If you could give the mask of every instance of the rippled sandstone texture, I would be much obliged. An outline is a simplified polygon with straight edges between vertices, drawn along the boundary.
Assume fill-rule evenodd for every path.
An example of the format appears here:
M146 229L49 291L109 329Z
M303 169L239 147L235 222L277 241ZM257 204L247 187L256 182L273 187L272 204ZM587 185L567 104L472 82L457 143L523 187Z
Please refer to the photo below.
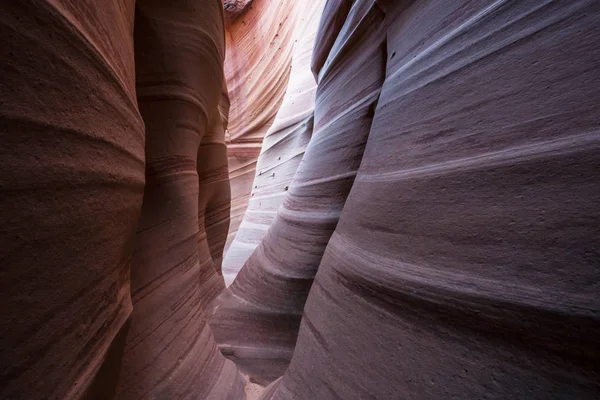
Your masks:
M362 3L349 12L346 24L332 37L330 28L339 16L329 3L319 29L318 41L329 41L328 45L317 46L318 52L325 51L329 53L324 64L315 66L314 71L318 78L314 114L314 131L280 208L268 231L227 292L220 298L218 310L211 322L215 335L225 354L235 361L242 371L259 383L268 383L282 374L291 359L304 304L325 248L336 225L360 163L383 78L384 66L384 34L383 13L371 3ZM269 198L252 200L261 203ZM259 170L258 183L263 183ZM351 53L356 57L345 57Z
M293 358L283 377L267 390L263 399L465 399L469 398L592 399L600 397L600 302L599 289L600 207L600 109L600 3L591 0L495 2L494 1L381 1L374 5L384 15L386 48L385 77L359 170L338 223L326 249L306 303ZM259 299L262 288L252 293L250 275L258 268L247 263L237 279L258 307L279 307L282 313L290 309L278 296L304 274L294 265L279 282L271 282L268 300ZM352 84L330 86L330 96L337 99L356 86ZM264 273L283 270L280 263L264 263ZM360 60L360 53L348 52L343 57ZM267 236L251 260L270 242ZM370 2L355 1L352 11ZM313 212L313 208L303 207L296 212ZM295 243L305 243L298 235Z
M235 19L229 21L226 31L227 52L225 63L225 73L228 90L231 101L230 116L227 136L229 171L231 182L231 225L227 244L227 248L235 236L251 196L252 185L263 139L273 122L286 92L291 65L292 53L294 46L293 34L298 20L305 17L302 11L309 2L290 0L255 0L243 7L243 12L237 13ZM241 8L244 1L231 2L233 8L235 2ZM233 16L230 11L225 14Z
M234 364L215 353L215 343L206 321L207 307L224 286L212 259L208 230L204 229L203 216L212 203L216 209L224 207L227 219L229 197L221 190L228 185L226 152L224 141L223 119L218 109L219 101L227 103L223 96L224 27L220 2L211 0L201 1L178 0L167 3L160 1L142 1L136 6L135 33L136 72L139 108L146 125L146 182L142 212L136 237L131 269L131 283L133 310L131 325L127 338L119 397L136 399L150 397L207 399L211 398L236 399L241 397L242 382ZM220 245L222 250L226 231L222 231Z
M224 286L210 255L218 254L217 242L224 243L222 228L213 238L212 229L219 224L202 222L204 202L207 216L219 214L213 211L228 202L227 193L215 187L225 180L226 155L223 143L224 125L217 108L222 95L224 42L221 3L217 0L138 1L35 1L22 0L0 2L0 232L2 311L0 355L0 397L15 399L95 399L186 398L243 399L242 381L233 364L220 355L205 320L207 304Z
M264 139L254 178L250 200L242 222L229 249L227 250L223 265L223 272L226 285L230 284L266 233L286 195L290 183L302 159L306 147L312 135L316 84L310 66L317 29L325 0L303 3L304 7L299 10L300 16L297 21L294 33L290 38L294 43L291 71L285 95L274 122Z
M522 399L595 399L600 397L599 349L600 147L599 125L600 77L600 3L594 0L546 1L327 1L311 63L318 80L313 135L276 219L223 301L215 319L230 345L223 350L262 383L277 379L265 390L264 399ZM8 0L0 4L0 248L1 257L0 398L46 399L119 398L243 398L241 381L233 366L219 354L204 321L208 305L224 285L217 273L227 215L223 139L228 110L220 70L223 48L220 6L208 0L166 1L128 1Z
M0 2L0 142L0 220L2 314L0 329L0 398L57 399L80 398L86 394L109 351L110 345L119 341L132 309L129 287L129 268L134 236L141 209L144 184L144 124L136 106L133 43L134 2L108 1L99 7L90 2L41 1L17 0Z

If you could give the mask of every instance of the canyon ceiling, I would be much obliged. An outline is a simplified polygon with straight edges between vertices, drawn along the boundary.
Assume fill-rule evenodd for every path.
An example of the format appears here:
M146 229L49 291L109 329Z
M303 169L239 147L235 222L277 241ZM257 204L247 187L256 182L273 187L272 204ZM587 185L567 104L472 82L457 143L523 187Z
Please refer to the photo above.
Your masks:
M0 249L1 260L0 393L2 399L302 399L600 399L600 3L596 0L313 0L5 0L0 2ZM249 381L265 387L259 394L251 393Z

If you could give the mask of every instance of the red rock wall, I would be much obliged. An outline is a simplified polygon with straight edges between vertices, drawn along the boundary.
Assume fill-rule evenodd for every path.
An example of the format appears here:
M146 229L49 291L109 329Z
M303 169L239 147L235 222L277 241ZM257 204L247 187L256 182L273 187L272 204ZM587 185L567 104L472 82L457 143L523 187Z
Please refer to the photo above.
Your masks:
M150 397L239 399L242 394L242 381L234 365L218 354L210 329L205 321L208 304L224 287L222 278L218 275L212 260L207 231L203 230L199 210L204 214L203 201L209 202L227 175L222 123L218 107L223 88L224 30L221 2L214 0L146 1L137 4L135 34L136 74L139 108L146 125L146 187L131 268L131 285L133 305L132 323L127 338L119 397L135 399ZM199 185L205 190L199 197Z
M330 55L323 67L317 71L319 85L316 94L314 117L314 132L280 209L265 236L220 302L219 309L211 322L215 336L227 355L234 360L241 370L259 383L268 383L282 374L291 358L304 303L326 246L335 227L360 163L383 78L384 66L384 34L383 13L371 4L364 3L354 8L348 15L348 24L335 36L321 37L317 40L332 40ZM342 85L347 91L336 91ZM345 54L356 55L351 58Z
M294 45L292 37L303 1L287 1L255 0L243 7L243 1L238 8L234 3L228 1L230 8L241 10L227 26L226 35L227 48L225 64L225 75L231 103L227 140L229 160L229 173L231 180L231 223L227 247L234 238L250 200L257 159L259 155L263 139L273 122L285 94L291 67L291 58Z
M223 351L258 382L271 382L263 399L513 399L597 399L600 395L600 271L600 134L600 3L594 0L452 1L328 0L320 26L311 63L318 82L312 137L272 225L222 301L212 322ZM228 103L223 88L223 33L221 4L216 0L118 0L8 0L0 3L0 290L0 399L244 398L242 382L233 364L220 355L206 320L211 303L225 285L218 273L229 213L224 140ZM280 185L259 175L265 190L281 191ZM264 152L265 168L276 168L275 155Z
M209 124L206 132L202 137L197 158L197 170L199 178L199 188L198 219L200 253L210 254L216 274L222 275L223 252L226 242L230 224L231 191L228 170L227 146L225 142L225 131L228 123L229 105L229 100L226 87L223 87L219 104L219 112L214 114L212 120ZM209 246L208 252L202 246Z
M547 399L595 399L600 395L599 355L600 333L599 259L600 237L600 138L598 134L600 90L600 2L579 0L575 1L485 1L381 2L380 7L385 14L387 46L385 77L362 163L338 224L326 250L306 304L294 356L283 378L270 388L265 398L375 399L508 398ZM331 96L340 97L354 85L331 86ZM348 52L346 57L357 60L359 54Z
M225 283L230 284L264 236L285 196L312 134L316 83L311 70L311 58L317 29L325 0L299 4L299 15L294 32L290 39L294 44L292 59L292 66L285 96L273 124L265 137L260 155L257 161L257 168L252 187L252 192L244 218L226 255L223 266Z
M144 184L144 125L136 106L133 42L134 5L133 1L59 1L14 0L0 2L0 255L2 259L1 285L0 364L0 399L65 399L80 398L100 388L114 391L116 380L108 374L99 386L92 385L113 342L113 352L121 352L123 331L132 309L129 286L129 269L134 236L141 209Z
M0 253L3 263L0 284L2 293L0 335L0 398L15 399L96 399L183 398L243 399L242 380L231 362L220 356L205 320L208 303L225 286L217 273L219 252L224 244L224 230L217 226L227 224L226 208L226 154L223 142L224 126L217 107L222 96L224 39L221 3L217 0L139 1L136 7L133 1L18 1L0 2L0 220Z

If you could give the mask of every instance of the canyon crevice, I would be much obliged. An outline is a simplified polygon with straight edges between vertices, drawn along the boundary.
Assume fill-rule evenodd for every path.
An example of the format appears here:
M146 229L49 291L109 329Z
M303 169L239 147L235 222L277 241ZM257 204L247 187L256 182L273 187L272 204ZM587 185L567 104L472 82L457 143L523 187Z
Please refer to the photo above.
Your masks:
M600 2L593 0L521 1L259 0L7 0L0 3L0 287L2 291L0 338L0 399L208 399L213 400L370 399L598 399L600 393Z

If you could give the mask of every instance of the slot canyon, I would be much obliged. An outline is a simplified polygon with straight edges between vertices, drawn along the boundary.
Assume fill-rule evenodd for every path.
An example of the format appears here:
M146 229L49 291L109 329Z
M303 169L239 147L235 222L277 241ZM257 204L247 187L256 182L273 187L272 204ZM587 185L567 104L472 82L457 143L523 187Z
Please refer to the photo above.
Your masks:
M0 292L0 399L244 400L600 399L600 0L0 0Z

